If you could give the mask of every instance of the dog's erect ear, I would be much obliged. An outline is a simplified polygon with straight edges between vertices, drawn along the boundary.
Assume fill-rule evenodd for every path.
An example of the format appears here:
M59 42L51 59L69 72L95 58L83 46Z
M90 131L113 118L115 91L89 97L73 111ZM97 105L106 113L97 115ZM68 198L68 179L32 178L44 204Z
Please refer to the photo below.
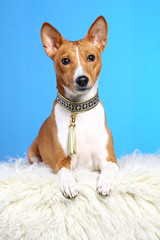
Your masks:
M52 59L55 55L57 50L65 39L64 38L53 26L46 22L42 25L41 32L41 38L43 43L44 49L47 55Z
M85 38L85 39L90 41L91 42L97 47L99 48L102 53L105 48L107 43L108 26L106 21L104 17L103 16L99 16L91 26Z

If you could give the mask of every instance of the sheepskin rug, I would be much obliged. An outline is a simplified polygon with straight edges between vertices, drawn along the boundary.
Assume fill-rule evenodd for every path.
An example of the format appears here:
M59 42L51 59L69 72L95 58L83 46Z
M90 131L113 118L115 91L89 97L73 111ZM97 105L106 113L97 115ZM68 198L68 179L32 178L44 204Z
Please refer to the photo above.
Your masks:
M90 172L86 170L77 170L73 172L79 183L80 193L77 198L71 200L63 197L60 191L60 186L58 176L53 174L50 168L42 164L38 165L29 165L26 159L21 158L17 159L13 159L9 163L0 163L0 240L160 240L160 155L145 155L135 152L134 154L123 157L119 161L120 171L115 180L115 186L114 190L110 196L104 197L97 193L96 188L97 172Z

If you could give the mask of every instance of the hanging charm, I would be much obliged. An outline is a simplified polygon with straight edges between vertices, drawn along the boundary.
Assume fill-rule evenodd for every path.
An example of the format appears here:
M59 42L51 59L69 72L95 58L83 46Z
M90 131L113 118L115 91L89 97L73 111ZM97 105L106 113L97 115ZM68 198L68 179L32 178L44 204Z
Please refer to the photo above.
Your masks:
M70 152L71 156L73 154L77 154L76 138L75 128L76 126L75 122L76 120L76 114L72 114L71 117L71 123L69 129L69 140L70 148Z
M76 128L75 130L76 125L75 123L77 114L86 112L92 109L97 106L99 102L99 98L98 91L97 91L96 95L93 97L85 101L77 102L73 102L63 96L58 92L57 95L57 101L60 106L65 110L71 113L71 122L69 128L69 151L71 155L77 154L76 136Z

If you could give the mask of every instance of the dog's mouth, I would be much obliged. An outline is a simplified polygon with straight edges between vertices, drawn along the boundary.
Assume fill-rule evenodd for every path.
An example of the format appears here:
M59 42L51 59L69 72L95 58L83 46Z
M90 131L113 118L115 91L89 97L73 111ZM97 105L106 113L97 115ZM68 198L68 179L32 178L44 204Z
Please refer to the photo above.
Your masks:
M76 93L86 94L91 88L89 86L85 87L82 87L76 86L75 90L75 94Z
M89 87L83 88L78 87L77 89L76 87L76 92L84 92L90 90L90 88Z

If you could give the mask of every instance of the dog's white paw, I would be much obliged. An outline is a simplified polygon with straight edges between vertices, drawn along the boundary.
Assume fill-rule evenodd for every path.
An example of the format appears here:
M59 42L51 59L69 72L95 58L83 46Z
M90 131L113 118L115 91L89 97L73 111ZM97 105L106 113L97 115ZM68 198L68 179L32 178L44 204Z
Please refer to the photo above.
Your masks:
M116 163L109 162L107 165L102 171L98 178L97 185L97 190L101 195L105 196L110 195L114 187L114 178L117 173L119 169L119 168Z
M73 176L71 171L65 168L62 168L58 173L60 177L61 185L61 190L63 194L66 198L74 198L78 195L79 191L78 185L74 177Z
M97 184L97 190L101 195L105 196L110 195L110 194L114 187L114 177L108 177L103 174L100 174Z

